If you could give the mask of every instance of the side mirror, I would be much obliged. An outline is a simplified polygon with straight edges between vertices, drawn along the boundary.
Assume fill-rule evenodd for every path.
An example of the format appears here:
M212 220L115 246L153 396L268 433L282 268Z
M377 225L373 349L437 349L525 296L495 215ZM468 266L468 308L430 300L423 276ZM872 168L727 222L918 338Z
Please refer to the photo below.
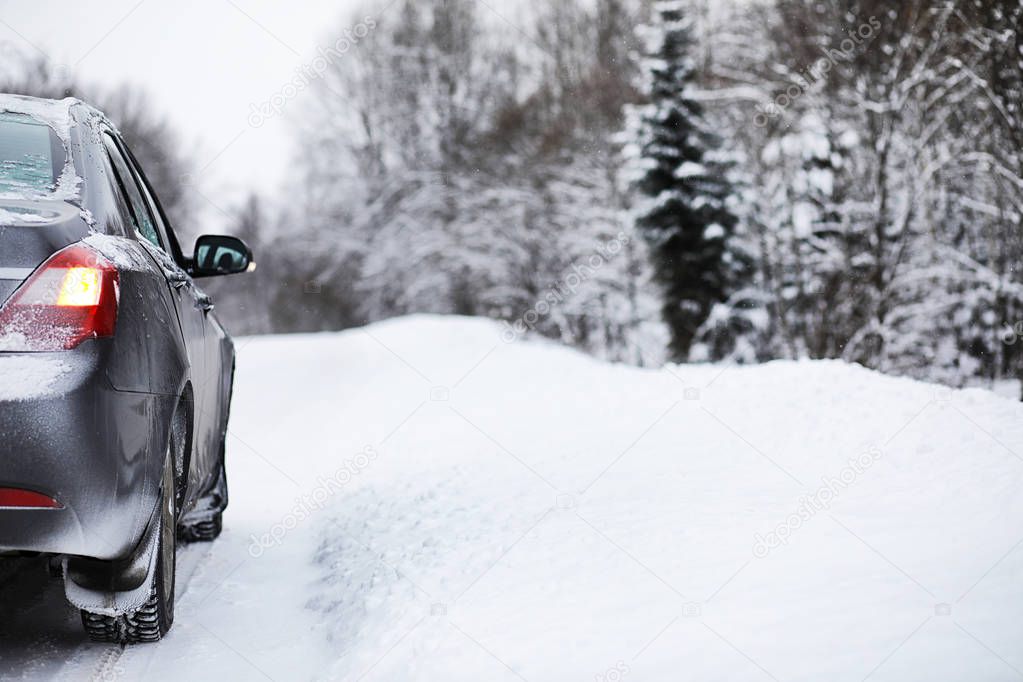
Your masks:
M193 277L206 277L241 273L255 269L255 264L250 248L241 240L234 237L218 235L203 235L197 239L195 246L191 273Z

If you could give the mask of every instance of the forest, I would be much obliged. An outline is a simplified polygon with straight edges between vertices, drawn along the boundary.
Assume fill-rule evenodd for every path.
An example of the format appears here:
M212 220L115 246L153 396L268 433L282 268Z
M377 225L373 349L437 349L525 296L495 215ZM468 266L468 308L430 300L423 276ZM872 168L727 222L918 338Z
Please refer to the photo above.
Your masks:
M286 114L295 131L291 179L276 196L252 195L229 210L232 231L251 242L260 259L254 282L210 284L222 315L237 335L338 330L415 312L483 316L503 321L507 339L538 334L612 361L649 366L666 362L760 362L781 358L833 358L960 387L1023 377L1023 31L1021 0L751 0L747 1L545 0L512 12L479 0L398 0L383 8L367 4L327 31ZM195 199L184 181L191 163L169 120L134 87L103 91L55 72L45 59L13 55L7 46L0 90L47 96L79 95L108 111L153 177L180 232L196 234Z

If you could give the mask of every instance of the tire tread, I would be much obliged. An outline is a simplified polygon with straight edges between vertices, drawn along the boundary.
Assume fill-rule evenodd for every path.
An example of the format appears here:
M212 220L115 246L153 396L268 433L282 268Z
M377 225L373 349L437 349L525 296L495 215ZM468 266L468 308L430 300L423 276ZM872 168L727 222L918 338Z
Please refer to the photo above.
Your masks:
M187 525L183 524L178 526L178 539L184 542L209 542L214 540L221 534L223 522L222 512L216 512L210 519Z
M118 616L111 616L81 611L83 627L92 642L126 644L147 643L159 641L167 629L162 627L161 606L155 585L152 593L147 601L138 609L132 613Z

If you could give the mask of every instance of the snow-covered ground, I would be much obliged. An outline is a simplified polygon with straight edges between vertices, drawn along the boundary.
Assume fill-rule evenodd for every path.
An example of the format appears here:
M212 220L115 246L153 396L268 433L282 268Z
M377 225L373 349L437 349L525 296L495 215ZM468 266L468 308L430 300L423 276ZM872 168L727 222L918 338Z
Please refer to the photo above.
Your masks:
M176 627L162 644L126 649L83 645L73 612L60 601L60 585L28 565L0 580L0 670L6 679L435 680L972 680L1016 680L1023 674L1023 406L981 390L951 391L834 362L773 363L757 367L686 366L654 371L608 365L546 342L503 343L498 325L471 319L412 317L339 334L242 340L228 457L232 498L223 537L212 545L192 545L181 555Z

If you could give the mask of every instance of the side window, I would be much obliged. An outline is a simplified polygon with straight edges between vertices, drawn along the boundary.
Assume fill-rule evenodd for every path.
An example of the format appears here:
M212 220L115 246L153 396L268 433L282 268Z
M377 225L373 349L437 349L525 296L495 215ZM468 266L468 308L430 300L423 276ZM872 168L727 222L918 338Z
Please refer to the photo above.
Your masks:
M143 197L140 189L125 159L112 138L109 134L104 134L104 143L106 150L120 183L122 189L126 195L136 231L144 238L155 246L166 250L162 243L152 215Z
M127 162L131 165L134 175L156 227L159 237L167 246L164 250L173 257L181 252L175 236L163 213L161 206L151 190L149 185L136 160L129 149L125 157Z
M132 215L127 203L127 198L120 184L120 180L114 172L112 165L108 156L104 154L99 154L99 159L104 172L105 180L100 186L103 196L104 213L106 214L106 233L121 236L129 236L134 228Z

